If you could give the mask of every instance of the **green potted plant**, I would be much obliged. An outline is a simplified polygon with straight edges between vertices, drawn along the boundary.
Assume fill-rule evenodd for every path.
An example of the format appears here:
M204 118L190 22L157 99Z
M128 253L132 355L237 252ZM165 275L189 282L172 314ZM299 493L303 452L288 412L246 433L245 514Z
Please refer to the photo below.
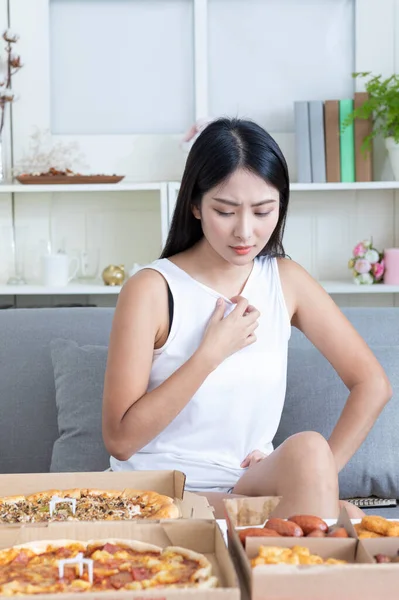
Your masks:
M362 145L362 149L365 153L371 151L372 141L377 135L382 135L385 141L395 179L399 181L399 75L394 74L387 78L383 79L382 75L374 76L369 72L358 72L353 74L354 79L355 77L369 78L365 84L365 90L368 94L368 99L359 107L354 110L346 119L343 124L344 129L357 118L362 119L373 118L373 127L371 133L365 137Z

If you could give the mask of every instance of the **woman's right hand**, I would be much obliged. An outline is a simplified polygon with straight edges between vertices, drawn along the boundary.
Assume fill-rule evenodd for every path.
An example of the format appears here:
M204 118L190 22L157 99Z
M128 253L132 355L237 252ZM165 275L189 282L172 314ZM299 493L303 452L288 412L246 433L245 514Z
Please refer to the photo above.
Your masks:
M211 361L215 368L225 360L225 359L239 350L252 344L256 341L255 330L258 326L259 312L255 307L251 306L245 298L241 296L237 296L231 299L236 305L230 314L224 318L225 306L225 301L221 298L218 299L215 310L211 317L199 349Z

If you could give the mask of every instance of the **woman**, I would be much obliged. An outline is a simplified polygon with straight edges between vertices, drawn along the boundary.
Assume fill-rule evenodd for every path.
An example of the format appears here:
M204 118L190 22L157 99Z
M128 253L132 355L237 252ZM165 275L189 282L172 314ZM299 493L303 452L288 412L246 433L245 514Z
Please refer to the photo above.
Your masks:
M103 435L113 470L178 469L186 473L187 489L206 495L219 515L225 495L282 495L275 514L282 517L298 512L334 518L339 511L338 474L363 441L391 395L391 387L380 364L325 291L299 265L285 257L282 241L289 199L289 178L286 162L276 142L258 124L238 119L220 119L209 124L195 141L187 160L169 235L161 258L131 277L120 293L113 323L105 381L103 409ZM328 442L317 432L305 432L292 436L274 451L272 443L282 412L286 387L287 347L292 325L300 329L331 363L350 391L345 408ZM355 507L349 506L352 517L362 513Z

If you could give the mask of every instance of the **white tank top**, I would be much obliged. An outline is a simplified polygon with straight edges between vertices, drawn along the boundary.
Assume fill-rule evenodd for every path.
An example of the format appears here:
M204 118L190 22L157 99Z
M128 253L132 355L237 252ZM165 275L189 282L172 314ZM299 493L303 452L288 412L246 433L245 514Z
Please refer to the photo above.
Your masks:
M245 471L239 465L251 451L258 449L267 454L273 451L272 442L280 420L286 392L287 350L291 327L280 282L277 260L266 257L257 257L254 262L253 269L241 294L260 311L259 326L256 331L257 341L229 357L211 373L181 412L157 437L126 461L119 461L111 457L111 470L180 470L186 474L186 490L210 490L214 488L232 488ZM158 387L192 355L199 346L212 313L221 294L196 280L168 259L160 259L146 266L161 273L168 283L174 300L174 313L170 333L164 346L154 351L148 391ZM235 306L229 299L225 298L227 315Z

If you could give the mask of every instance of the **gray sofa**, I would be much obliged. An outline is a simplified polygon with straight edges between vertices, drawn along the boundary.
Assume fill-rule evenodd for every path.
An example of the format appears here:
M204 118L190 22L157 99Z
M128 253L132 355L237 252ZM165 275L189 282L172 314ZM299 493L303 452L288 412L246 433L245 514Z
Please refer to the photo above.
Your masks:
M1 411L0 452L0 473L102 470L108 468L108 457L101 438L101 401L108 340L113 314L113 308L52 308L48 309L13 309L0 311L0 403ZM394 391L394 397L385 409L365 442L340 475L341 497L399 497L399 443L397 433L399 418L399 354L397 345L399 338L399 308L352 308L344 311L371 347L386 370ZM274 441L277 446L289 435L304 430L315 430L328 437L346 400L347 390L329 364L301 333L293 329L289 347L288 376L286 402L280 426ZM386 508L375 511L386 516L399 515L399 510Z

